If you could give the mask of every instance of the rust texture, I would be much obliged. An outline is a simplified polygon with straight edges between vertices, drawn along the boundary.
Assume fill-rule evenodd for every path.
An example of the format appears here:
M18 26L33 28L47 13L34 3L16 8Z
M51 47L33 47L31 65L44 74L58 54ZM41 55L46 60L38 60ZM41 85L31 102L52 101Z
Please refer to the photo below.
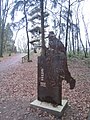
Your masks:
M43 56L39 56L38 59L38 100L51 103L53 104L60 105L62 104L62 80L66 80L70 85L70 89L73 89L75 86L75 80L72 78L70 73L68 69L67 63L67 59L66 55L65 48L61 41L55 37L53 31L51 36L49 36L49 48L46 48L46 54Z

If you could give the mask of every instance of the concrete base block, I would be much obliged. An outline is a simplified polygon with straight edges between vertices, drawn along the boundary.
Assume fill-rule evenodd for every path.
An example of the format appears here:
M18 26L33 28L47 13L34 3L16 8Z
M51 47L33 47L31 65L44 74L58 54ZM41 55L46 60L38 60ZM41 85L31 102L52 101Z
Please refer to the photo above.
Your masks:
M67 106L67 100L62 100L62 105L60 105L56 106L56 107L51 104L52 103L42 102L38 100L33 101L31 104L30 102L31 107L38 108L36 107L40 108L40 109L50 113L58 117L61 117L63 115L64 111Z

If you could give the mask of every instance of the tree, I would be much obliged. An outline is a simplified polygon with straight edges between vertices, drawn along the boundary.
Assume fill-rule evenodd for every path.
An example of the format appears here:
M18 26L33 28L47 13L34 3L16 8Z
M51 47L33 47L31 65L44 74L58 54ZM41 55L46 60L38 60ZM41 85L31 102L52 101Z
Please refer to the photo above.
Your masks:
M5 27L7 23L7 16L9 11L11 7L11 4L9 4L9 0L2 1L0 0L0 45L1 43L0 50L0 56L3 56L3 43L4 39Z
M75 52L79 51L79 46L81 46L77 43L79 43L83 44L79 41L82 40L78 37L80 37L80 29L78 23L78 18L77 20L73 19L75 18L75 13L74 8L76 7L78 9L77 5L84 0L72 0L74 1L68 0L51 0L52 6L52 7L48 9L47 7L48 1L46 0L16 0L14 4L14 6L11 13L12 14L12 18L14 18L16 10L17 11L21 11L23 15L23 17L17 22L14 21L13 23L13 27L17 27L17 31L18 31L23 28L25 28L26 32L27 39L28 43L28 61L29 59L29 33L28 35L29 26L30 22L29 21L30 15L29 14L32 8L32 6L36 6L37 4L38 3L43 2L46 4L44 5L47 10L47 11L51 12L53 16L53 20L54 26L53 26L56 32L60 39L61 40L65 43L65 47L67 52L67 46L69 50L69 46L71 51L72 49L74 54L75 54ZM43 44L42 42L43 47L43 49L45 44L43 40L44 38L44 34L43 34L42 35L42 40ZM42 34L43 32L44 31L44 27L42 27ZM41 20L43 17L43 13L41 16ZM43 22L42 21L43 25L44 20L42 20ZM55 10L56 8L57 10L57 11ZM70 42L70 46L69 44ZM42 6L41 7L42 9ZM78 10L77 11L78 13Z
M26 11L26 1L24 0L24 13L26 26L26 32L28 45L28 63L30 61L29 54L30 54L29 51L29 41L28 28L28 23Z
M86 56L87 58L88 50L88 45L90 50L90 45L88 32L86 24L84 19L84 15L82 13L82 18L84 26L85 31L86 43Z
M29 30L28 26L29 18L29 13L31 9L31 7L35 5L36 3L36 1L38 2L38 0L17 0L16 2L15 0L15 4L12 10L11 14L13 22L12 26L13 24L13 27L18 27L17 31L18 29L18 31L23 28L25 27L26 31L27 40L28 50L28 54L27 52L28 56L28 63L30 61L29 54L29 37L28 30L29 32L28 28ZM23 17L17 22L15 24L14 19L16 10L17 11L21 11L23 13Z
M45 55L45 46L44 33L44 12L43 11L44 7L43 9L44 4L44 0L39 1L42 3L40 3L41 13L41 25L42 37L42 55Z
M67 19L66 30L66 34L65 47L66 52L67 50L68 40L67 42L68 38L68 34L69 22L70 10L70 0L69 1L68 8Z
M77 6L79 4L80 6L80 2L85 1L83 0L77 0L79 1L73 0L74 1L68 0L62 0L64 1L60 0L53 0L53 1L51 0L51 2L53 5L54 10L55 8L58 9L60 8L60 12L57 11L57 13L55 9L54 12L52 8L53 14L53 18L55 18L53 21L55 22L56 20L56 25L57 23L56 27L60 29L57 31L61 30L60 31L59 34L60 32L59 36L63 33L63 37L59 37L60 39L63 38L64 38L66 51L67 51L67 47L69 47L69 43L72 43L73 47L72 45L73 49L73 53L75 54L76 50L74 49L78 49L79 50L78 40L78 36L79 32L77 31L80 30L76 28L78 28L77 24L76 26L77 22L75 23L75 18L74 20L75 16L75 7L78 9ZM72 33L72 37L69 36L71 35L70 32ZM64 28L63 29L63 32L62 30L62 29L59 28ZM72 42L70 39L72 38ZM78 11L77 9L77 13ZM68 40L69 38L69 42ZM76 40L77 38L77 41ZM76 44L77 43L77 46Z
M1 44L1 0L0 1L0 42ZM0 44L0 57L2 57L2 45Z
M5 53L6 52L13 52L14 44L15 40L14 42L12 38L13 37L13 33L10 27L10 26L9 22L6 26L4 34L3 43Z

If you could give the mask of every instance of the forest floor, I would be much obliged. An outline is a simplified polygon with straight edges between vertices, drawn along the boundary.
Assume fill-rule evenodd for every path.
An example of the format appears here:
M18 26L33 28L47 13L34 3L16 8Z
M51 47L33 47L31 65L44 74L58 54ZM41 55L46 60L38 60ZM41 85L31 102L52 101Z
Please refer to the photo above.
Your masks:
M69 84L67 84L64 80L63 82L63 86L62 90L63 94L63 99L67 99L68 101L68 106L66 109L62 118L58 118L48 113L37 108L38 109L35 109L31 108L30 103L37 98L37 54L36 54L31 57L32 61L33 62L26 62L22 63L19 58L18 64L16 66L16 62L12 65L11 63L11 67L9 63L9 65L6 69L2 69L0 72L0 120L87 120L88 114L90 107L90 61L87 57L87 59L80 60L82 59L73 58L68 60L68 67L71 74L76 80L76 85L74 89L72 90L69 89ZM3 61L1 61L0 64L0 70L3 63ZM6 60L5 58L5 62L6 61L10 59L10 61L12 57L11 57ZM13 56L14 58L15 60L15 56Z

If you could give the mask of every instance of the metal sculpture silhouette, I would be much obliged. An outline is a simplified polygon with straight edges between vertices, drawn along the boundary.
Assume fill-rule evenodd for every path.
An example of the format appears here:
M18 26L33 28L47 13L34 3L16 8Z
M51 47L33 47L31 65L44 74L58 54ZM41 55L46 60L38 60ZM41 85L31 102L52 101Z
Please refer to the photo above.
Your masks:
M75 85L75 83L76 81L72 78L70 73L68 69L67 63L67 59L64 45L63 44L60 40L55 37L57 36L55 36L53 31L51 31L48 36L49 40L49 47L47 48L45 48L45 55L42 55L38 57L38 100L45 102L47 102L51 103L55 105L62 105L62 80L66 80L70 85L70 89L74 89Z

